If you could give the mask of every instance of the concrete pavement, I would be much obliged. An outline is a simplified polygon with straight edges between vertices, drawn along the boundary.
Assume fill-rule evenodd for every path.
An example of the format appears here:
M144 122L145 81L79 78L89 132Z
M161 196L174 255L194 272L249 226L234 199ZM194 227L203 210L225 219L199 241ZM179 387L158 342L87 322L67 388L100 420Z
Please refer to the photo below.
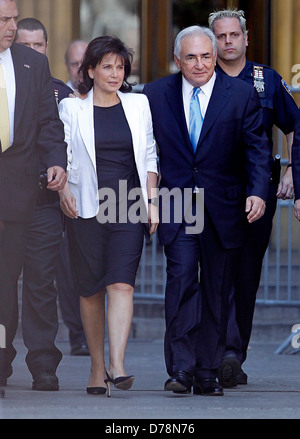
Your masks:
M244 368L249 377L249 383L245 386L239 386L234 389L226 389L224 397L212 397L193 395L175 395L162 389L167 377L164 364L162 339L154 340L129 340L126 359L126 373L135 375L135 381L132 390L124 392L113 389L111 398L100 396L96 397L87 395L85 390L88 378L90 361L89 357L72 357L69 353L69 343L62 339L58 340L58 346L64 354L57 372L60 382L60 390L56 392L40 392L31 390L32 379L24 362L26 351L19 336L15 343L18 354L13 364L14 372L7 385L5 398L0 400L0 419L95 419L102 420L102 428L114 428L116 437L126 437L127 433L132 436L143 437L140 430L139 435L130 430L122 433L116 430L122 419L129 427L134 421L137 425L144 420L144 434L150 433L153 438L159 431L149 431L150 423L155 430L155 419L165 423L170 420L169 425L184 429L183 424L193 425L196 420L207 419L300 419L300 377L299 372L300 354L275 354L278 343L262 343L257 340L252 341ZM102 430L107 433L113 433L113 431Z

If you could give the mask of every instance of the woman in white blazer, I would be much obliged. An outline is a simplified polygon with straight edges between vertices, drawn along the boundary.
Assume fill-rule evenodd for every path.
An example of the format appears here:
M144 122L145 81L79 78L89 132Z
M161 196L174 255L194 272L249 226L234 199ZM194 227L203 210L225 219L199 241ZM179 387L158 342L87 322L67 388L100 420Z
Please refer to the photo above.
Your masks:
M134 284L143 246L145 232L151 235L156 231L158 224L158 207L151 202L156 197L157 179L157 161L156 146L153 136L151 114L147 98L143 95L127 93L133 89L127 81L131 71L132 53L119 38L105 36L94 39L88 46L81 68L83 79L78 91L87 99L73 98L63 100L59 106L59 112L65 128L65 139L68 145L68 182L60 194L62 211L69 217L71 257L80 293L81 314L91 357L91 369L87 389L88 394L97 395L110 394L111 385L123 390L131 388L134 379L134 375L126 375L124 365L125 353L132 320ZM106 370L104 354L105 316L105 295L107 291L107 321L109 345L109 363Z

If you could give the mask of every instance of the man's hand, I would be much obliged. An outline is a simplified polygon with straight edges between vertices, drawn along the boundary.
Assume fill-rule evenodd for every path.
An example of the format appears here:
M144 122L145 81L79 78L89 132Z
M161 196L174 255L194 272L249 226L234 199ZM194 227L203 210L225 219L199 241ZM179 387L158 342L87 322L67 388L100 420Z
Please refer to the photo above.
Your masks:
M47 189L54 191L62 190L63 189L65 185L67 180L67 176L65 171L62 167L58 166L54 166L49 168L48 168L47 172L48 180L48 184Z
M248 223L252 223L261 218L264 214L266 205L264 200L261 198L257 196L251 196L247 198L245 212L248 213L247 217Z
M293 198L294 194L293 182L292 173L292 169L290 166L286 171L278 187L277 194L276 193L277 198L284 199L284 200Z
M62 210L65 215L72 219L77 219L78 217L78 212L76 206L76 200L74 196L69 187L68 183L67 183L62 191L59 191L60 201L60 206Z

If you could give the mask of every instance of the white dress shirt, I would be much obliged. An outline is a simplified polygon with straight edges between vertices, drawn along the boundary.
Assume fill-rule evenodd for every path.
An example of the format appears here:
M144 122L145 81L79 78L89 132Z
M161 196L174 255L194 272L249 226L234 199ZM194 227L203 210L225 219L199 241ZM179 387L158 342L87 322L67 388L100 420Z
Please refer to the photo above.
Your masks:
M212 77L207 83L200 87L201 91L198 95L198 97L200 104L201 112L204 119L209 102L213 89L216 77L216 73L214 72ZM188 129L190 125L189 122L190 108L190 104L194 86L189 83L183 75L182 80L182 86L183 100L185 116Z
M14 136L14 120L15 108L16 88L14 67L11 52L9 48L4 51L0 53L0 62L3 68L6 85L7 94L9 111L10 127L10 146L12 145Z

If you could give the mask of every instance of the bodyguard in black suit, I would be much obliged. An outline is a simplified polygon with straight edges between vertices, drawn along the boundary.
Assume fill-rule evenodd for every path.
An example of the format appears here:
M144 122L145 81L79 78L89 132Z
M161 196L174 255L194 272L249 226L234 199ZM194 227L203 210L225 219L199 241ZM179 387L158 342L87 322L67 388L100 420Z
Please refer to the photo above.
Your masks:
M194 393L223 396L223 388L216 382L217 370L220 364L225 346L228 308L228 296L234 280L234 268L236 259L244 238L244 229L247 222L254 222L264 214L271 162L267 139L263 126L262 111L257 92L247 84L215 73L216 53L216 43L214 35L209 29L194 26L181 31L175 41L175 62L181 72L146 85L144 90L149 100L152 113L154 133L158 145L161 177L160 187L171 191L178 187L182 194L185 188L195 193L192 197L193 208L197 209L197 192L204 188L204 230L200 233L187 234L187 221L184 210L182 222L174 221L171 210L170 221L160 218L159 237L164 247L167 260L167 282L165 296L166 333L165 338L165 356L167 371L170 377L165 384L165 389L178 393L190 392L194 381ZM191 97L195 90L200 87L199 102L204 123L194 152L190 137L194 130L188 128L192 118ZM161 206L165 205L162 195ZM200 283L198 278L200 266Z
M6 329L6 349L1 350L0 385L5 385L12 372L11 364L16 353L13 343L18 323L18 305L17 284L22 268L28 227L32 217L37 196L39 177L39 158L44 163L48 179L48 189L55 191L62 189L66 181L66 146L64 140L63 126L58 116L57 108L53 92L53 87L47 58L32 50L13 43L17 27L16 23L18 15L16 3L12 0L0 0L0 60L6 74L6 87L9 98L10 113L11 141L9 147L0 154L0 310L0 322Z
M80 314L79 295L72 280L68 240L67 222L63 220L57 193L52 194L44 185L43 177L45 170L41 163L41 179L39 185L40 189L33 221L30 228L29 239L23 271L23 292L22 321L27 322L23 329L23 335L24 341L29 350L26 360L32 375L36 376L40 371L46 369L42 364L49 363L48 370L51 374L55 371L61 356L54 344L57 331L56 300L50 307L46 297L56 297L57 288L58 292L60 309L63 320L68 329L72 355L88 355L89 353ZM48 51L48 36L46 28L41 21L31 17L27 17L19 21L15 42L26 46L41 53L46 56ZM73 89L57 78L52 78L55 96L57 104L63 99L73 94ZM44 301L43 313L41 312L39 300ZM56 382L53 387L57 386L57 378L52 376L52 380ZM40 333L39 339L35 340L35 333ZM43 381L51 380L50 375L47 379L44 375ZM57 268L54 276L54 264ZM56 277L56 288L54 284L54 277ZM44 336L40 334L42 327ZM43 387L51 387L44 383ZM40 361L42 356L45 361ZM57 253L59 244L59 255Z
M26 363L34 379L32 386L34 390L59 390L59 381L55 373L62 358L62 354L56 345L55 341L58 329L57 290L57 273L61 274L61 248L64 248L65 234L63 216L60 206L58 193L50 191L45 183L45 167L40 159L40 176L38 196L32 220L29 227L23 270L22 297L22 332L24 343L28 350L26 357ZM28 17L18 22L15 42L33 49L46 56L48 47L48 37L46 29L40 21L34 18ZM54 93L57 104L63 99L73 94L73 90L60 80L52 77ZM66 250L63 255L64 264L69 261ZM79 306L79 296L73 296L73 300ZM64 271L64 278L68 276L68 271ZM61 276L58 276L61 284ZM65 318L63 311L61 316Z
M22 331L24 343L28 350L25 360L33 379L32 390L59 390L59 380L55 373L62 358L62 353L56 346L55 341L58 329L57 296L57 291L55 283L56 275L56 269L59 258L60 247L63 236L63 215L60 205L58 192L49 191L45 183L45 168L41 161L40 166L40 179L37 199L32 219L29 225L23 269L22 302ZM58 103L64 98L68 97L72 91L66 84L56 78L52 78L54 95Z

